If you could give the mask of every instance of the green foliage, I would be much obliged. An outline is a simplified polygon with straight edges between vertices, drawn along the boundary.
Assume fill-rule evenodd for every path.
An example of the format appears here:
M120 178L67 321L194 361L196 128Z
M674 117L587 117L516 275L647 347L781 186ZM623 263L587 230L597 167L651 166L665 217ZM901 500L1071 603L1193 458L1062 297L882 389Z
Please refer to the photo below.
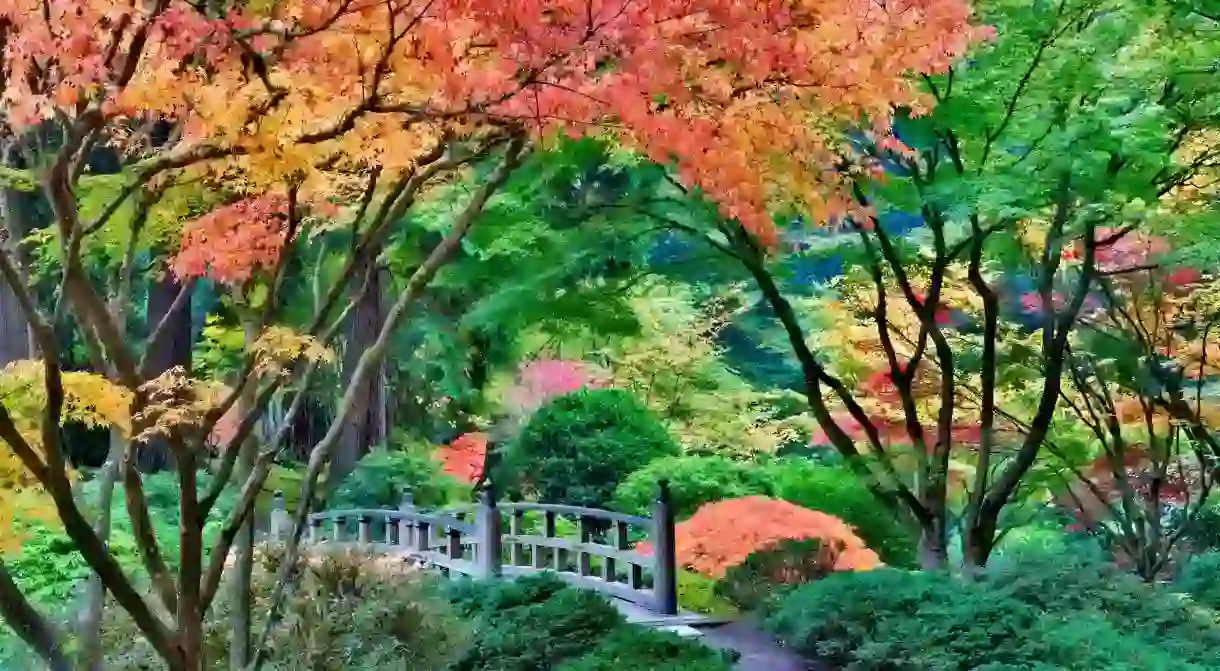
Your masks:
M560 661L578 656L588 650L607 632L622 623L622 616L602 597L593 592L564 587L558 578L545 574L538 577L529 577L504 586L474 587L460 599L459 610L465 615L476 614L477 637L474 647L453 667L455 671L531 671L552 667Z
M430 575L402 571L391 562L377 562L362 554L322 555L300 561L297 581L285 604L284 617L272 634L267 668L285 671L304 669L331 671L354 669L374 671L440 671L456 660L469 645L470 629L457 618ZM106 668L122 669L161 668L156 656L125 613L116 607L108 609L103 629ZM205 624L205 660L209 671L227 668L230 629L227 615L230 608L226 592L212 608ZM268 611L277 568L282 560L282 550L275 548L262 554L253 576L254 611L260 620ZM254 631L261 631L264 622L255 622Z
M843 520L852 527L869 548L875 551L886 564L897 567L911 567L917 564L917 541L911 528L879 503L865 482L845 467L820 464L810 460L797 457L783 457L766 464L763 469L764 479L772 490L772 495L803 507L833 515Z
M803 457L770 458L764 454L757 462L735 461L723 456L677 456L658 459L635 471L618 486L614 501L619 509L636 514L647 514L656 493L656 483L662 476L669 479L671 493L679 519L690 516L702 504L720 500L755 495L770 496L841 518L856 530L857 535L890 566L911 567L917 563L916 538L911 528L899 521L892 512L883 507L861 479L844 466L820 463Z
M1220 552L1210 551L1200 555L1192 557L1182 570L1173 583L1175 589L1189 594L1193 601L1214 610L1220 610Z
M1207 549L1220 550L1220 505L1207 505L1199 510L1189 524L1184 534L1183 539L1196 549L1202 550Z
M21 549L16 555L5 557L4 561L25 595L34 602L53 609L65 606L79 594L79 588L92 572L72 541L62 529L36 521L17 520L14 525L25 535ZM142 567L134 539L130 533L111 533L110 550L123 568L130 573Z
M755 463L736 461L723 456L673 456L657 459L630 474L615 490L615 504L618 509L634 514L647 515L656 496L658 480L668 478L672 503L677 519L688 518L703 504L721 500L761 494L770 496L772 491L766 475Z
M397 508L405 492L410 491L418 507L440 507L454 499L462 484L442 472L441 465L420 447L410 446L406 449L371 452L360 460L351 474L347 476L334 492L328 506L333 509L368 508Z
M694 640L687 639L672 633L630 626L619 626L602 639L593 650L578 658L565 662L557 667L556 671L729 671L737 653L727 653L712 649Z
M446 586L444 590L460 617L474 623L477 634L474 646L452 667L452 671L534 671L552 669L559 671L643 670L694 671L728 671L728 660L724 655L672 634L657 632L628 624L606 599L594 592L569 587L551 572L526 576L509 582L459 581Z
M783 541L774 547L753 552L743 562L728 569L717 587L717 592L742 609L755 610L785 592L788 586L805 583L820 579L833 572L834 564L830 554L824 552L820 539L794 539Z
M517 481L534 490L541 501L591 507L604 507L610 502L617 484L633 470L657 458L678 454L679 447L653 413L627 392L613 388L581 391L557 397L534 413L509 450L502 465L503 482Z
M681 570L678 575L677 585L679 606L683 610L706 615L720 617L728 617L737 613L737 607L717 593L717 580L689 570Z
M142 476L142 483L154 531L167 562L174 571L178 568L180 556L179 535L179 513L180 491L176 473L167 471ZM204 528L204 549L210 548L217 541L224 520L236 503L237 493L234 487L227 487L222 493ZM122 483L115 486L111 509L112 529L112 538L134 538L131 521L127 513ZM83 500L88 507L98 500L99 480L93 480L86 483L81 489ZM212 474L201 470L197 475L197 490L200 498L206 493L212 482Z
M1114 567L1055 555L985 572L971 580L939 572L910 572L888 569L856 573L836 573L793 590L772 606L766 625L792 647L837 667L861 670L933 671L965 669L1165 669L1211 669L1220 650L1220 633L1210 613L1201 612L1163 586L1146 584Z

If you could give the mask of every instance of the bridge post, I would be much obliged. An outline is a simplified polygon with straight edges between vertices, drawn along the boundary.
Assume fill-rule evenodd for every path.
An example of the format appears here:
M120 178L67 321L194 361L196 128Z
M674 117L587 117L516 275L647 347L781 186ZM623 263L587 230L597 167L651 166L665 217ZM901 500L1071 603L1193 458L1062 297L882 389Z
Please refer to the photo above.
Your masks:
M502 572L502 542L500 514L494 494L490 487L484 487L480 493L475 522L476 530L475 558L480 578L486 579L500 576Z
M415 510L413 495L409 489L403 492L403 497L398 509L402 515L399 520L398 541L398 545L408 548L416 549L415 539L412 536L412 532L415 526L413 522L409 520L407 514Z
M285 498L282 491L276 491L273 500L273 507L270 518L269 535L273 542L285 541L290 524L290 519L285 508Z
M662 478L658 483L658 494L653 506L653 533L652 544L654 549L655 565L653 573L653 589L656 601L655 609L660 615L678 615L677 594L677 582L676 549L674 525L674 514L671 504L668 479Z

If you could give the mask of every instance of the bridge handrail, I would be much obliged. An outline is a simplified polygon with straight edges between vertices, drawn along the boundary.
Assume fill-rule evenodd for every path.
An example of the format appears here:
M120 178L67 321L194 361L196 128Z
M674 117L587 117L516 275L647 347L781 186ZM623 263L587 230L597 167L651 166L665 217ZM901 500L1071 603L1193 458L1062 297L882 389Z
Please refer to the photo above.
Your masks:
M453 516L437 512L427 512L420 510L357 509L346 509L348 510L325 511L309 514L310 521L317 520L334 520L338 519L353 520L358 520L362 517L373 519L382 518L392 522L408 521L423 522L438 528L442 527L459 531L460 533L474 535L476 528L474 524L462 521Z
M567 580L647 606L662 614L677 614L677 569L673 513L667 480L661 479L651 518L571 505L524 502L497 502L491 492L484 489L477 504L430 511L416 507L408 491L398 510L357 508L314 512L308 515L309 542L337 548L349 543L386 549L399 548L445 570L485 578L542 570L554 570ZM285 539L291 525L281 492L276 493L269 535L275 539ZM558 515L578 517L580 540L558 536L555 522ZM544 534L524 533L524 513L536 511L546 513ZM633 549L629 525L646 529L652 551L646 555ZM373 520L385 520L384 543L373 537ZM346 540L345 525L348 520L358 523L358 539ZM566 570L565 554L575 554L575 571ZM645 587L645 570L652 571L652 587ZM615 522L610 529L599 528L598 520ZM329 535L322 528L327 521L333 521ZM506 512L510 522L505 530L502 517ZM527 548L531 557L529 565L524 564ZM618 581L626 568L626 584ZM592 542L604 535L605 542ZM507 548L509 561L503 560Z
M606 510L568 505L529 502L504 502L496 504L498 509L505 512L528 512L532 511L549 512L556 514L607 520L636 526L651 527L654 521L650 518ZM478 508L478 504L465 504L457 506L448 506L440 511L445 514L466 513L474 513Z

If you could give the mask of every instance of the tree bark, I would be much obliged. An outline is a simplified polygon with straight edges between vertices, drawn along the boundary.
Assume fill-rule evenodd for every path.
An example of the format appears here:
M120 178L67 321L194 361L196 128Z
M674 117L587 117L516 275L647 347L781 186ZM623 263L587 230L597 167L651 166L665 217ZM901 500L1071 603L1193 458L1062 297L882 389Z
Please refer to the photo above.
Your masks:
M246 668L252 658L252 603L251 586L253 566L254 536L254 515L247 515L238 532L234 546L235 558L231 568L230 595L231 602L230 629L230 668L236 671ZM229 447L240 450L235 470L236 482L244 482L253 474L259 446L252 438L248 438L239 445ZM255 385L248 385L237 403L237 415L244 418L250 411L254 403ZM248 347L258 338L259 334L254 324L247 320L245 324L245 338Z
M150 349L147 353L145 375L154 377L176 366L181 366L189 372L192 364L192 348L194 336L191 321L191 300L189 294L175 305L182 286L167 269L162 268L161 276L149 281L147 304L147 322L151 330L167 318L166 331L155 342L149 344ZM150 473L173 467L172 453L166 440L154 439L140 446L136 464L142 472Z
M20 638L34 649L47 663L51 671L72 671L72 666L59 643L56 633L25 597L15 582L4 563L0 560L0 618L17 633Z
M356 463L375 446L386 441L386 399L384 362L379 362L377 372L355 385L353 404L344 422L341 437L329 468L327 481L331 488L339 486L343 479L354 470ZM387 308L385 297L385 274L380 268L368 269L370 275L368 288L360 299L348 324L343 366L346 386L352 383L354 372L362 354L375 343ZM358 291L363 279L353 282L353 291Z
M105 602L106 588L97 572L91 572L84 596L84 603L78 623L78 635L80 639L79 667L84 671L103 671L100 629ZM118 430L112 430L110 437L110 452L101 477L97 504L99 509L94 529L103 542L108 542L111 525L111 512L114 491L120 469L120 463L126 450L126 440Z
M15 293L7 284L0 282L0 366L19 360L31 358L32 353L32 335ZM26 277L26 262L18 247L20 240L29 233L24 210L23 194L12 189L2 188L0 192L0 217L3 221L0 227L0 244L8 245L13 251L12 257L18 260L22 278Z

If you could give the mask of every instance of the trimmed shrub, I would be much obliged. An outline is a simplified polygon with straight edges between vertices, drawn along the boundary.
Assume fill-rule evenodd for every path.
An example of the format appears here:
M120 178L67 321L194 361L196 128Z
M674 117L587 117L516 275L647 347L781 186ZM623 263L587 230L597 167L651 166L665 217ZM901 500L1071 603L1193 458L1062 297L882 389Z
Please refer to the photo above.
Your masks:
M678 573L677 581L678 602L681 609L710 616L725 617L731 616L737 613L737 608L730 602L717 593L718 582L713 579L690 570L683 570Z
M453 667L454 671L529 671L552 668L561 661L578 656L590 650L603 635L623 623L623 618L605 599L595 593L568 587L552 574L545 573L506 583L479 583L468 581L450 593L461 614L472 619L478 632L474 646Z
M1214 610L1220 610L1220 552L1210 551L1194 557L1188 562L1174 582L1174 586L1177 590L1189 594L1193 601Z
M679 447L656 416L628 392L615 389L597 389L580 391L556 397L533 414L509 450L500 472L502 483L515 481L534 491L540 501L600 508L608 505L619 482L631 472L654 459L678 454Z
M595 648L579 658L562 663L555 671L729 671L739 655L734 652L724 652L710 648L695 640L687 639L670 632L665 632L633 626L620 626L601 639Z
M673 456L657 459L630 474L615 490L615 504L617 508L631 514L648 515L657 492L657 482L663 478L668 479L672 503L677 519L684 519L693 514L701 505L717 501L754 495L770 495L772 491L767 481L767 474L761 471L758 464L733 460L723 456Z
M801 457L783 457L764 464L762 468L763 480L768 483L773 496L812 510L816 510L838 517L848 524L870 549L874 550L887 565L905 568L918 566L917 536L912 529L881 504L861 479L846 467L822 464Z
M474 646L452 667L452 671L534 671L552 669L559 671L652 671L727 671L732 658L674 634L654 631L628 624L606 599L594 592L569 587L553 574L549 572L527 576L511 582L458 581L445 587L445 592L462 618L473 622L477 632Z
M827 514L802 508L787 502L756 496L705 504L689 519L675 526L676 559L680 565L716 579L722 578L729 569L743 563L755 552L774 549L785 540L819 539L834 555L827 558L834 570L868 570L880 565L879 558L840 520ZM640 551L651 552L649 544L640 544Z
M820 579L835 571L836 559L842 554L842 541L829 541L825 544L819 539L783 540L773 547L757 551L749 555L744 562L728 569L724 577L717 585L717 592L733 603L743 608L754 610L762 606L765 602L783 593L782 588Z
M864 671L1067 669L1212 669L1220 650L1220 632L1210 612L1203 612L1161 586L1147 584L1113 567L1060 556L1015 563L999 570L988 569L969 581L945 573L901 571L887 568L864 573L837 573L796 588L769 605L766 625L791 647L833 666Z

